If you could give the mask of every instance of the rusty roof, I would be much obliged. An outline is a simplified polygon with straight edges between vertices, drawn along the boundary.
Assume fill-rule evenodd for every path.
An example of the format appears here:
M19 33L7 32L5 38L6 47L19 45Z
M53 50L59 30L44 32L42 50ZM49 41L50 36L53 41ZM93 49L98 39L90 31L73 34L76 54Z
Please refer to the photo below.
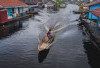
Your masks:
M17 6L23 6L28 5L18 0L0 0L0 5L4 7L8 7Z
M94 10L90 10L91 13L100 18L100 8L98 8Z
M100 1L96 1L86 4L85 4L80 7L88 7L93 5L100 4Z

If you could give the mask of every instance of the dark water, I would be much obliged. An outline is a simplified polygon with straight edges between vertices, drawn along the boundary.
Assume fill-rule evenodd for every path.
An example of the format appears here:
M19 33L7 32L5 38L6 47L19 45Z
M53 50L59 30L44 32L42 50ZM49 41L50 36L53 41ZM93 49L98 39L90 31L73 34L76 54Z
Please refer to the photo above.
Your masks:
M94 45L89 42L83 41L85 36L84 37L81 31L77 26L78 22L76 21L75 20L79 18L79 15L76 15L71 12L74 10L78 10L78 7L75 5L68 5L68 7L64 9L61 9L59 12L55 13L46 13L49 12L45 9L40 11L39 15L38 15L33 18L28 19L30 20L21 21L21 24L16 27L12 27L11 30L9 30L8 25L7 27L8 29L4 32L0 32L8 35L3 36L7 38L2 38L0 41L0 68L47 68L84 68L99 68L97 67L96 66L96 61L94 60L92 60L92 58L97 60L94 55L94 53L97 57L98 55L99 54L95 54L95 50L92 55L91 51L95 49L91 49L93 48L89 45ZM43 36L46 31L45 32L44 24L50 25L52 28L56 22L60 22L62 26L63 25L67 25L68 27L56 33L56 37L55 41L52 46L49 50L46 50L42 52L39 52L37 46L38 48L39 38L41 38ZM14 31L11 31L12 29L17 29L18 27L18 30ZM98 66L100 65L98 64L97 64ZM8 34L10 33L10 35ZM5 33L6 32L8 33ZM92 56L94 57L91 57Z

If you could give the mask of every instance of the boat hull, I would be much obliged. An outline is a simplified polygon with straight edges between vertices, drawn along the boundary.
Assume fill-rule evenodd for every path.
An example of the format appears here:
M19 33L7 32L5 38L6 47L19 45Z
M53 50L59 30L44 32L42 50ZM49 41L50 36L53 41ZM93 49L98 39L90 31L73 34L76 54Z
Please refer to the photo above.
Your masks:
M38 46L38 50L41 51L48 49L51 45L54 40L54 35L51 41L50 42L46 41L44 41L44 39L47 40L48 37L46 35L40 42Z

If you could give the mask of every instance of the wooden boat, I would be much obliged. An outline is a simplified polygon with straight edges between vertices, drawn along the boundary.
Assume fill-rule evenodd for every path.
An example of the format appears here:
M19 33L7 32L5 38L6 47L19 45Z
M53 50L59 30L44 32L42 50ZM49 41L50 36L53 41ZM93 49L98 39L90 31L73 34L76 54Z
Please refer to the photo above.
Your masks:
M49 49L49 48L52 44L55 38L55 34L56 32L61 30L62 29L66 27L66 25L64 26L62 26L56 29L55 28L60 25L59 21L54 27L54 28L51 32L50 36L52 37L49 41L47 34L47 32L41 41L40 42L38 46L38 50L41 51L48 49ZM45 26L46 31L48 32L50 28L49 26Z
M60 8L66 8L66 4L60 4Z
M51 45L54 40L54 34L52 33L51 37L52 35L52 39L49 40L47 36L47 34L45 34L45 35L41 41L40 42L38 46L38 50L41 51L48 49Z

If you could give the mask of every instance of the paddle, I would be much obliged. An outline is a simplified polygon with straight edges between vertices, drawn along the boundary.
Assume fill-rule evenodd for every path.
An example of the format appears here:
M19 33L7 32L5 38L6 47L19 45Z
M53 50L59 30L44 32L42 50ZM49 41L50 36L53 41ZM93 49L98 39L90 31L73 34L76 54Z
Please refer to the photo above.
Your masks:
M37 29L38 38L38 42L40 42L40 35L38 34L40 34L38 30Z
M59 22L55 24L54 28L55 28L60 25L60 22Z
M61 22L59 22L55 24L54 28L51 32L55 33L56 32L61 30L67 27L66 25L62 26L57 29L54 29L61 24L59 23ZM47 32L49 31L50 27L48 25L44 25Z
M48 25L44 25L47 32L49 31L50 27Z

